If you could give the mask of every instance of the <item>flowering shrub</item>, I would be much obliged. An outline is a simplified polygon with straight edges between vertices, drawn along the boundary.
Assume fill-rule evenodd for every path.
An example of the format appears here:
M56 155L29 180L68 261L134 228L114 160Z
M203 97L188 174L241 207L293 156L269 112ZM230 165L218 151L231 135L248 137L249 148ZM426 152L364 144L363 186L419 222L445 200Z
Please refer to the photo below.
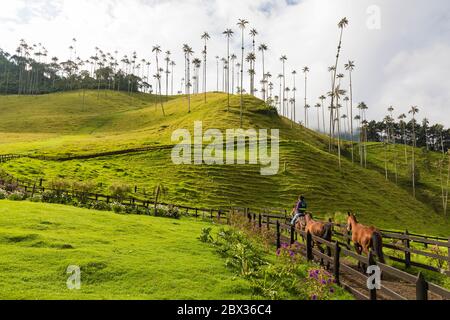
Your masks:
M281 244L281 248L277 249L276 253L277 257L278 257L286 262L295 263L299 262L304 259L303 258L300 252L300 247L301 247L299 242L295 242L295 243L291 245L287 243L283 243Z
M309 270L307 282L308 282L309 286L308 286L311 291L310 300L327 300L332 299L332 295L336 292L336 281L332 275L326 271L322 269L313 268Z
M8 200L15 201L20 201L24 200L25 196L25 194L20 191L14 191L7 196Z
M111 207L113 211L114 212L119 214L125 211L125 206L122 204L118 202L113 202L111 205Z

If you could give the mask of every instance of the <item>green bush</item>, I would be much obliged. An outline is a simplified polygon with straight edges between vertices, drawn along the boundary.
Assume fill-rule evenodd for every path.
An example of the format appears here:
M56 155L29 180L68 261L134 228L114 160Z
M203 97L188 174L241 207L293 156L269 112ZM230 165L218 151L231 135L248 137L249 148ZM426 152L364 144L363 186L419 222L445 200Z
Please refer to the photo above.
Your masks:
M114 212L119 214L124 212L125 210L125 206L118 202L113 202L111 205L111 207L113 211Z
M16 191L8 195L7 199L13 201L21 201L25 199L26 198L25 194L19 191Z
M7 197L7 192L5 190L1 189L0 190L0 200L8 198Z
M111 206L107 203L102 201L95 201L91 203L90 208L94 210L105 211L109 211L111 210Z

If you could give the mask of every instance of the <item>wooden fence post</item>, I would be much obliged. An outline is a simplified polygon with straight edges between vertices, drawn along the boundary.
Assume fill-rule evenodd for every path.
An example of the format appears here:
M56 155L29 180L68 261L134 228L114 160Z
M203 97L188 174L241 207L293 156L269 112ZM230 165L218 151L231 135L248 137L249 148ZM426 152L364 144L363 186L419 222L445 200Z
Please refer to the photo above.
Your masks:
M260 212L258 218L258 223L259 229L262 229L262 216Z
M406 230L404 234L405 236L404 244L405 246L405 266L406 268L410 268L411 266L411 254L409 250L410 250L410 243L408 230Z
M33 186L32 192L32 196L31 197L33 198L35 193L36 185L36 181Z
M306 237L306 256L308 261L312 261L313 259L312 242L312 237L310 232L308 230Z
M293 245L295 241L295 229L293 225L291 225L290 230L290 244Z
M337 285L340 285L340 252L341 250L338 242L336 240L334 250L334 265L333 267L334 275L336 282Z
M368 267L374 265L376 265L375 258L374 260L374 255L372 250L369 251L367 262L368 260ZM377 289L374 287L373 289L369 289L370 300L377 300Z
M266 224L267 226L267 230L271 229L270 228L270 218L267 214Z
M351 231L347 230L346 231L347 238L346 241L348 246L350 246L351 242Z
M425 280L423 275L422 272L419 272L416 283L416 300L428 300L428 284Z
M281 248L281 234L280 227L280 223L277 219L276 229L277 233L277 249Z

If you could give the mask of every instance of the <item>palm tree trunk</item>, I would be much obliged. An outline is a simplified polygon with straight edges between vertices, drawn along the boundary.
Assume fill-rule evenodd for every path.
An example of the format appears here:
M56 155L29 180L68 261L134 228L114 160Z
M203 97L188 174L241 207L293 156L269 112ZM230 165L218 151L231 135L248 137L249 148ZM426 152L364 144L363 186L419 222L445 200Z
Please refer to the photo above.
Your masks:
M240 92L240 126L242 129L243 123L243 79L244 75L243 71L244 63L244 28L242 28L242 37L241 56L241 76L240 85L241 83Z

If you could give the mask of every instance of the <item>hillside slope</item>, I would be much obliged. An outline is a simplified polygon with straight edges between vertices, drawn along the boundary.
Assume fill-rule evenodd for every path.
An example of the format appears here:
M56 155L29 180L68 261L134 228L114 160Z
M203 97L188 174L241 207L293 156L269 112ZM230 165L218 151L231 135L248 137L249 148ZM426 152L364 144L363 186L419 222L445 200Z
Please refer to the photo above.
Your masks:
M311 210L318 213L332 215L336 212L356 211L363 222L375 224L380 227L401 229L408 228L412 231L445 234L450 232L450 221L436 214L431 204L413 199L408 191L392 182L386 180L378 170L363 169L344 158L340 173L336 155L328 153L328 141L326 137L306 129L270 112L262 101L249 96L245 96L244 128L255 128L280 129L280 173L274 176L261 176L259 165L217 165L213 166L173 165L170 156L171 136L174 129L185 128L193 132L194 121L202 120L204 129L213 128L224 130L231 128L239 128L239 97L233 96L231 100L231 111L227 111L225 94L210 93L206 104L202 95L192 96L191 113L187 112L187 97L172 97L164 105L166 117L162 116L161 107L155 104L155 97L139 94L130 97L122 93L102 92L98 100L96 92L87 92L85 106L81 102L81 92L62 94L34 97L0 97L0 154L9 152L33 155L59 156L95 154L101 152L141 147L169 145L168 149L64 162L25 158L17 159L1 165L0 167L18 177L36 179L44 177L47 183L56 178L71 180L91 180L97 183L99 191L107 192L109 184L117 182L138 186L138 196L150 195L156 183L161 182L168 187L168 193L165 200L177 203L213 207L236 205L254 208L277 207L290 209L301 192L306 195Z

